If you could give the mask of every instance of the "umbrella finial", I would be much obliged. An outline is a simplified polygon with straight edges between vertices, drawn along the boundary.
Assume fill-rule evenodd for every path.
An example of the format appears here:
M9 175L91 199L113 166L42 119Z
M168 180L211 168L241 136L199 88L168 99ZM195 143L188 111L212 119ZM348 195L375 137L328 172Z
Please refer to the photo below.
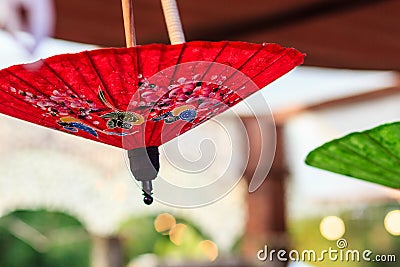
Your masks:
M144 195L143 202L147 205L151 205L153 202L153 197L144 190L143 191L143 197Z

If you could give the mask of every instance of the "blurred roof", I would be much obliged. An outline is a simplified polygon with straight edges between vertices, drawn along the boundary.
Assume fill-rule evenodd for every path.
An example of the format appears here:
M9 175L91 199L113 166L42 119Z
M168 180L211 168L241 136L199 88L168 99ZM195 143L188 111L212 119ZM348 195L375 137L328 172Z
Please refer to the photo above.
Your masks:
M333 1L319 0L247 0L204 0L202 1L178 1L187 40L240 40L252 42L275 42L285 46L292 46L308 54L305 64L315 66L366 69L400 70L400 61L397 55L400 48L400 35L396 33L400 24L400 1L392 0L337 0ZM57 18L56 37L64 39L107 46L124 46L123 27L121 5L116 0L56 0ZM162 14L160 1L134 0L136 25L139 44L157 42L168 43L167 33Z

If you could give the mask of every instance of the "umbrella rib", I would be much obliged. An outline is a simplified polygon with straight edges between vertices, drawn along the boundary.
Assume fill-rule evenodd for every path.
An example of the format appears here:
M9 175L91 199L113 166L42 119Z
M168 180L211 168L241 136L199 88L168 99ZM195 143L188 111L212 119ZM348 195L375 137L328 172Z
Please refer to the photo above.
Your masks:
M49 95L39 90L35 87L33 86L28 82L14 73L7 69L5 69L6 72L18 79L23 83L27 85L38 93L39 93L45 96L49 102L51 102L55 104L57 104L57 102L51 99ZM72 113L74 111L68 107L68 111L69 109ZM47 81L46 78L45 80Z
M118 92L121 94L129 95L130 91L128 89L125 85L123 76L120 74L124 73L128 73L126 72L125 72L124 68L121 67L125 65L126 64L121 63L120 59L117 55L115 51L115 49L112 50L113 56L113 58L111 59L115 60L116 67L115 67L111 64L112 62L110 58L109 60L109 64L114 71L118 74L120 87L121 87L121 91ZM125 108L126 110L129 105L131 99L129 99L128 105L124 104L123 103L122 105L120 100L118 105L115 104L114 107L119 110L120 110L121 106L124 106L124 110ZM132 91L132 96L133 96L136 91L134 91L133 93Z
M78 96L79 99L79 94L76 93L62 78L58 76L52 68L44 61L43 60L44 65L58 78L62 82ZM33 87L27 82L19 77L15 75L14 76L16 77L27 84L31 87L35 89L40 93L45 94L49 101L56 103L58 102L53 101L48 95L38 90L34 87ZM79 118L80 120L85 122L86 124L90 125L94 128L98 130L100 130L94 124L85 119ZM68 110L72 112L73 113L75 113L71 108L67 106ZM50 84L51 84L46 78L42 77L45 80ZM15 74L11 72L10 72L8 73ZM40 118L39 116L38 118ZM107 134L106 136L108 136ZM106 137L105 139L107 139Z
M134 78L139 79L140 79L139 76L143 76L140 78L147 78L145 77L144 77L142 72L143 66L141 66L141 63L139 50L140 46L135 46L133 47L136 55L136 62L137 76ZM142 140L145 144L145 125L143 126L141 126L142 131L141 129L140 133L142 137ZM141 100L141 96L142 95L138 94L139 98L139 103Z
M158 64L157 70L158 72L162 70L160 70L161 66L161 62L164 62L164 58L163 57L165 53L165 47L167 46L161 45L160 58Z
M178 67L181 59L183 55L183 53L186 47L186 43L181 44L181 46L182 46L177 60L177 62L176 60L174 71L171 78L170 77L170 81L169 85L172 85L173 82L175 77L178 70ZM154 129L157 124L158 123L155 123L151 130L151 134L149 140L152 140L154 133L155 132ZM156 137L160 138L160 135ZM168 132L168 136L169 134L171 132ZM162 135L162 132L161 133Z
M184 50L185 50L187 46L186 43L183 43L181 49L181 50L176 63L175 62L175 66L173 74L170 81L170 85L171 85L175 78L176 74L178 70L179 64L182 58Z
M70 134L72 134L71 132L66 130L65 131L63 127L59 127L57 128L52 125L59 125L57 124L53 124L53 122L46 122L47 117L43 116L38 116L32 115L35 113L27 113L25 109L22 109L19 107L7 105L10 101L3 101L5 102L0 102L0 105L7 107L12 107L13 111L17 111L17 112L21 113L21 115L17 117L17 116L8 114L8 116L16 117L17 118L24 121L27 121L33 124L38 125L38 123L34 123L35 119L46 123L48 125L41 124L41 126ZM26 105L31 106L29 103L6 91L5 91L1 89L0 90L1 91L5 93ZM107 137L102 139L106 140L113 140L111 139L107 139L108 135L104 135ZM32 120L27 119L28 117L33 118Z
M221 85L222 86L226 86L226 83L238 73L236 72L240 72L240 68L241 70L246 64L250 62L250 60L260 52L263 48L262 44L261 47L253 54L243 63L237 68L234 68L237 70L225 80L223 82ZM249 82L247 79L246 83ZM248 77L245 73L246 77ZM245 97L241 97L242 99ZM232 106L234 106L233 104Z
M250 57L249 56L243 64L242 62L242 65L237 68L235 69L240 72L241 69L250 62L253 58L254 57L259 53L261 52L264 47L261 44L260 46L256 52ZM235 73L230 76L230 77L225 80L223 84L233 77L234 75L235 77L236 71Z
M66 86L80 98L79 94L56 72L46 61L43 61L44 65L45 66ZM107 131L97 128L97 127L94 123L85 118L79 118L79 120L85 122L86 125L90 125L93 128L98 132L104 133ZM103 140L108 141L111 143L113 143L109 141L119 138L116 136L112 136L107 134L103 134L105 135L102 138ZM97 116L99 120L101 120L100 116L97 115L92 113L92 115L96 115L96 118ZM68 108L72 113L73 111L73 110L69 108ZM42 78L44 79L48 82L49 82L46 78ZM96 95L98 93L96 92L92 92ZM91 87L89 86L88 86L89 88Z
M286 52L281 54L284 54L278 57L272 62L271 63L268 67L272 66L273 65L278 61L284 57L288 56L289 55L293 52L296 52L294 51L296 50L292 49L289 48L284 51ZM253 79L255 78L264 72L262 71L261 71L252 77L250 78ZM284 66L291 67L298 65L295 63L298 61L293 61L295 62L291 65L286 65Z
M78 96L78 98L82 99L83 100L75 90L51 67L48 63L44 61L44 65L61 81L64 85ZM87 125L89 125L96 130L102 132L103 130L97 128L97 126L92 122L86 118L79 118L80 121L84 121ZM104 137L101 137L105 140L110 140L108 141L114 140L115 136L114 139L112 136L105 134ZM101 117L96 114L91 113L92 115L96 115L100 120L101 118ZM96 95L98 93L96 92L92 92Z
M273 66L283 58L287 56L292 52L295 50L289 49L291 50L286 50L286 53L284 53L279 57L278 57L273 61L272 61L268 67L268 68ZM291 64L285 64L286 69L284 69L284 73L286 73L298 65L298 64L295 63L300 61L299 60L295 61L291 61ZM258 87L259 87L259 85L255 83L254 79L259 76L264 72L262 71L261 71L255 75L252 78L251 76L251 80L246 81L245 83L241 85L242 87L246 85L251 81ZM268 86L271 83L280 77L282 76L280 75L277 76L279 77L276 77L267 84L262 87L264 87ZM253 92L249 94L242 97L243 99L255 93L256 92ZM235 102L233 106L237 104L239 102Z
M115 61L117 68L112 68L117 72L121 82L120 81L121 88L125 94L130 93L129 88L126 88L124 84L122 83L123 79L123 78L121 75L121 73L125 73L124 69L120 68L125 64L121 63L120 59L117 55L115 50L114 49L112 50L113 54L113 58ZM125 142L128 143L127 147L133 147L135 143L133 141L132 143L132 138L126 138L123 140L124 137L121 137L121 147L127 145L124 145ZM132 98L135 94L135 92L133 92L131 99L130 99L126 108L127 111L129 111L129 106L131 102ZM120 109L120 105L116 106L115 106L118 110ZM133 57L129 54L131 57L132 61L134 61L134 57ZM130 47L129 46L128 51L132 48ZM141 132L143 131L138 131Z
M45 119L41 116L36 116L31 114L33 113L27 113L25 109L20 109L20 107L18 106L11 106L7 104L11 102L9 101L2 101L4 102L0 102L0 105L2 105L6 107L12 107L13 110L15 110L15 109L23 114L25 115L23 116L30 116L30 117L42 120ZM7 94L26 105L31 106L29 103L23 100L18 98L18 97L14 95L9 93L6 91L0 89L2 91ZM22 117L23 117L22 115L19 119L23 120ZM11 116L13 115L8 115Z
M217 62L216 61L220 56L226 47L228 47L229 42L227 41L225 41L222 47L218 52L216 56L214 57L213 62ZM214 64L210 64L205 72L201 78L200 82L201 80L202 82L204 78L208 73L211 69L213 65Z
M32 115L35 113L27 113L25 109L21 109L14 106L6 105L11 101L7 101L0 103L0 104L6 107L12 107L13 110L17 111L22 114L24 114L22 115L18 118L22 120L26 120L25 118L29 117L33 118L30 122L34 124L36 124L34 119L35 119L39 120L43 122L46 121L46 117L44 116L38 116ZM5 90L1 89L0 90L1 91L6 94L20 102L21 102L26 105L31 106L33 106L32 105L24 100L17 97L16 95L12 94ZM42 125L48 128L55 129L56 129L63 132L70 133L70 132L62 130L59 128L51 127L52 123L48 122L48 126ZM14 76L17 77L18 79L18 76ZM21 81L25 82L22 80L21 80ZM13 115L8 115L11 116Z
M214 62L222 54L223 50L227 48L229 44L229 42L225 42L222 48L221 49L217 54L214 59ZM200 124L210 119L209 117L205 117L201 120L200 120L198 124L193 124L192 122L192 127L190 128L194 128ZM251 57L251 58L253 57L262 50L263 47L260 47ZM245 65L249 62L250 59L247 59L239 68L243 67ZM211 63L210 65L206 71L207 72L209 72L211 69L213 65ZM222 85L228 80L235 75L236 72L229 77L229 78L224 81ZM201 79L203 80L206 74L206 72ZM173 129L167 133L170 134L173 130Z
M90 64L100 81L104 89L104 90L108 96L111 103L114 108L116 106L113 98L109 93L109 89L105 84L105 83L100 74L99 71L95 65L91 56L89 52L87 51L82 52L85 54Z
M43 65L47 67L59 81L60 81L70 90L81 100L84 101L84 100L77 91L62 78L45 60L43 60ZM51 84L46 78L42 77L44 79L50 84Z
M275 64L276 63L280 61L280 59L281 59L287 56L290 52L291 51L286 50L285 51L279 54L279 56L275 57L274 58L274 59L269 62L269 66L268 64L265 68L269 68ZM246 82L239 86L239 87L244 86L251 81L254 83L254 80L255 78L263 73L265 69L262 70L258 72L258 73L251 77L248 77L251 79L246 81ZM247 97L248 96L244 96L243 98ZM290 67L289 65L288 67ZM257 86L258 88L258 85Z
M279 54L279 55L275 57L270 61L269 65L265 67L262 71L260 71L257 75L261 74L266 68L268 68L277 62L282 58L288 54L290 50L283 50L286 51ZM253 58L254 57L264 49L265 49L265 47L261 45L261 47L250 56L245 62L241 64L239 68L236 68L237 71L239 71L249 63ZM222 54L223 50L227 47L229 42L226 42L226 44L224 44L224 46L218 53L214 59L214 61ZM192 128L194 128L201 123L209 120L211 118L205 117L197 124L193 124ZM237 73L238 72L235 72L223 82L222 85L226 84L227 81L234 77ZM172 128L167 134L167 135L171 135L171 133L173 130ZM208 71L212 68L212 64L210 64L210 65L207 71ZM240 96L241 100L242 100L247 96ZM247 80L242 86L249 82L251 80ZM230 106L233 106L235 105L239 102L237 102ZM254 93L255 91L248 94L250 95ZM225 110L220 113L222 113L227 110ZM203 79L205 75L204 74L202 79Z
M31 88L37 92L42 94L46 96L49 100L50 101L54 103L56 103L52 100L51 100L49 95L45 93L44 93L36 88L36 87L33 86L28 82L22 78L20 77L16 74L12 72L8 69L3 70L7 73L21 81L23 83L27 85Z
M285 49L285 50L281 52L278 56L276 56L271 60L269 61L269 65L268 65L262 70L261 70L256 74L251 77L250 78L249 76L250 80L246 80L245 83L242 84L237 88L245 86L247 84L251 81L255 84L254 79L260 75L264 72L266 68L269 68L274 65L278 62L280 62L281 59L288 56L288 55L295 50L291 49ZM284 65L288 68L292 69L292 68L297 65L294 62L290 65ZM246 97L251 95L256 92L252 92L247 95L243 96L239 95L242 99L246 98ZM233 106L239 102L235 102ZM228 79L227 80L223 82L225 83ZM245 66L241 66L241 68L243 67ZM245 75L248 77L246 73ZM264 87L268 85L268 84L264 86ZM256 86L258 87L257 83ZM254 56L253 54L252 58ZM232 74L231 78L233 76ZM249 62L245 63L246 64Z
M151 140L153 140L155 131L158 127L162 127L163 126L163 122L161 121L159 122L154 122L153 127L150 128L152 129L148 129L152 132L151 133L147 141L151 143ZM160 59L162 58L160 58L157 69L158 73L159 72L163 70L160 70L161 66L160 62L164 62L165 61ZM162 52L159 54L162 56L164 55L165 47L163 44L162 48ZM143 141L144 139L146 143L145 137L143 137ZM169 93L168 92L168 88L167 91L165 94ZM144 129L146 129L146 126L144 126ZM157 137L159 137L158 135Z
M170 80L169 86L170 84L171 86L175 78L176 74L178 70L178 68L180 61L182 58L184 50L186 49L187 43L182 43L181 46L182 44L181 50L176 63L175 62L175 66L174 71ZM150 136L150 140L152 140L154 132L154 127L158 124L156 123L155 123ZM160 139L162 134L162 130L160 134L160 135L157 136L158 139ZM167 135L168 137L170 134L170 133L172 130L168 132Z
M151 144L151 140L153 140L154 135L155 131L158 127L162 127L163 126L162 121L158 122L154 122L153 127L149 130L151 130L151 133L148 139L148 140ZM161 46L160 57L157 68L157 73L161 71L160 69L161 67L161 62L164 62L163 58L165 49L166 46L163 45ZM143 139L143 140L147 141L144 139Z

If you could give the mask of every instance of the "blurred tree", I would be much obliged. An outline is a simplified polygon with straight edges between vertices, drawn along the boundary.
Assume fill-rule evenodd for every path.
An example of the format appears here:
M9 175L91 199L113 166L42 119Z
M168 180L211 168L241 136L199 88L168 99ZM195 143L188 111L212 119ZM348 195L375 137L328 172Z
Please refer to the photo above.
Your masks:
M52 212L44 210L28 211L16 211L0 218L0 266L9 267L19 267L23 266L42 267L61 267L65 266L84 267L89 266L90 252L90 237L80 222L74 218L66 214L59 212Z
M168 232L164 234L157 232L154 227L155 216L151 216L132 218L122 225L119 235L122 240L125 256L127 262L143 254L151 253L156 255L163 259L172 259L178 261L186 261L202 259L202 256L198 246L201 241L209 238L206 234L202 233L193 223L182 219L177 219L177 223L180 225L184 225L183 229L178 238L171 238Z

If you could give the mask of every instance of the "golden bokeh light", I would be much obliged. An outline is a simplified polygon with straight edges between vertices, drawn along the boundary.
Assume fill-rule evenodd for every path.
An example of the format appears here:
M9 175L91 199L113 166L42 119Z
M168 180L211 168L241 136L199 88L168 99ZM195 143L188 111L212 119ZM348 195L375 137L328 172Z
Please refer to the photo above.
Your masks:
M170 241L177 245L181 245L184 238L187 226L183 224L176 224L169 232Z
M395 236L400 236L400 210L392 210L394 211L390 211L386 216L384 220L384 225L386 230L391 234Z
M204 256L206 256L208 260L212 262L213 261L218 257L218 249L217 245L213 242L209 240L204 240L199 243L199 244L200 251L202 252Z
M320 224L320 231L322 236L328 240L336 240L342 237L345 233L345 225L342 219L336 216L328 216L324 218L323 218Z
M168 213L163 213L158 215L154 222L154 226L156 231L165 235L169 234L170 230L175 227L176 223L175 217Z

